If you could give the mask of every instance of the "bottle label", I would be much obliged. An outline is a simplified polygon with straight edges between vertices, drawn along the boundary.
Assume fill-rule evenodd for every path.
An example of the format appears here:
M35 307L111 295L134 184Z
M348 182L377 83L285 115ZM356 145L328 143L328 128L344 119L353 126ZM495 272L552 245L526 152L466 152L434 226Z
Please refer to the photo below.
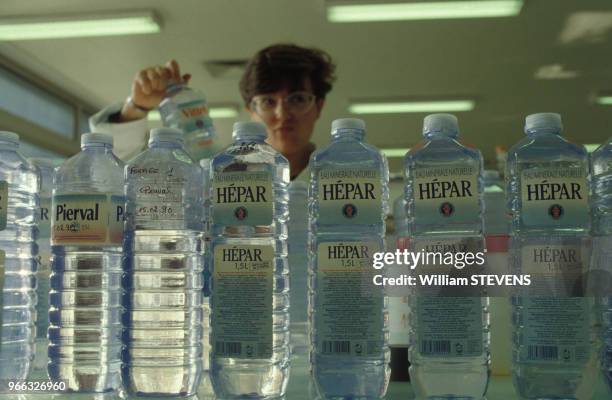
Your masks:
M185 187L185 179L176 172L174 167L165 168L131 165L128 170L129 176L136 180L134 189L136 206L134 219L136 226L153 221L182 221L184 218L183 203L183 191Z
M475 357L483 354L483 299L479 297L440 297L420 296L415 298L417 306L416 316L417 320L417 334L418 350L423 357Z
M224 172L222 173L214 173L212 185L213 189L213 202L212 213L214 223L220 225L247 225L251 226L266 225L271 225L273 220L274 195L273 190L272 175L268 172Z
M212 126L212 120L209 115L209 109L205 101L199 100L196 100L176 105L181 119L180 128L187 134L196 131L208 131Z
M273 327L273 295L274 249L272 245L238 245L220 244L213 248L213 267L212 320L213 350L215 357L247 359L268 359L272 357L273 337L272 333Z
M526 226L583 226L588 219L588 200L587 171L583 168L566 168L549 169L535 168L524 169L521 174L522 223Z
M319 243L317 247L316 297L314 301L315 312L316 352L326 355L364 357L378 355L383 351L384 341L384 298L381 292L376 292L371 286L367 286L372 280L371 275L373 274L372 259L374 253L382 250L382 243L372 242L346 241Z
M483 314L483 304L487 299L479 296L483 293L479 287L474 288L425 286L417 288L414 292L411 301L415 311L411 317L416 325L414 340L422 357L476 357L483 355L485 337L483 333L485 329ZM413 252L423 252L427 254L442 253L445 257L452 254L460 255L484 253L485 243L483 237L465 237L463 238L426 239L416 238L407 243ZM449 276L468 277L472 274L477 274L484 268L483 264L465 265L459 270L458 256L453 264L445 264L443 259L438 258L417 267L421 276L438 276L442 274L449 274ZM448 297L452 293L457 293L457 297Z
M319 224L375 224L381 222L382 198L382 189L380 171L369 169L332 169L318 172Z
M416 224L448 224L461 223L478 219L479 215L479 189L478 185L479 169L472 165L442 167L415 168L414 173L413 195L414 199L414 216Z
M50 226L51 222L50 220L51 198L49 197L41 197L40 201L39 218L39 238L50 238Z
M5 181L0 181L0 231L6 229L7 222L8 206L8 183Z
M571 296L582 296L582 281L588 269L590 254L590 245L587 239L581 240L570 240L566 243L546 243L522 245L520 251L521 273L531 275L532 284L522 290L530 296L556 296L560 297Z
M125 197L121 195L99 194L70 194L68 195L57 195L52 198L52 220L51 224L52 236L51 240L53 245L122 245L123 232Z
M591 306L588 298L523 297L523 330L522 334L523 344L520 349L521 362L538 364L545 363L586 363L590 356L590 320Z

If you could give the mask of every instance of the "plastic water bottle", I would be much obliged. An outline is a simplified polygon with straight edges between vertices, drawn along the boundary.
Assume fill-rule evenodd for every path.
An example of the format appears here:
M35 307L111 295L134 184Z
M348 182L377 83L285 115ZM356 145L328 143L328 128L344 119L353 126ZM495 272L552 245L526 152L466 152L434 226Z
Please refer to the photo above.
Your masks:
M405 157L405 196L407 203L409 246L412 251L423 251L431 253L476 253L484 250L482 195L483 191L482 175L483 161L480 151L466 147L458 141L459 131L457 117L449 114L432 114L425 117L423 130L424 142L410 150ZM480 292L453 297L454 288L448 287L439 289L450 292L433 293L425 287L412 291L410 297L410 377L417 399L482 399L486 393L489 377L489 330L488 297L482 297ZM431 270L440 271L443 266L431 266L418 265L421 275ZM455 272L451 265L448 274ZM473 269L475 265L466 268Z
M385 250L385 225L384 221L388 200L388 168L385 158L379 150L364 142L365 123L357 119L337 119L332 124L332 140L330 145L315 152L310 159L311 183L309 195L310 225L310 270L311 366L313 379L320 397L338 399L378 399L385 395L390 377L387 314L387 300L380 288L361 284L371 282L373 253Z
M187 396L195 393L200 381L202 370L202 297L204 260L202 235L203 183L202 170L183 149L182 131L176 129L164 128L151 130L149 148L129 162L125 168L127 207L127 216L125 246L125 288L122 372L123 384L128 394L141 395Z
M212 186L211 277L211 314L212 332L211 379L217 397L225 399L243 399L247 398L268 399L284 395L289 375L289 269L287 263L287 237L289 166L285 158L265 142L267 133L264 125L252 122L234 123L233 144L213 158L211 165Z
M601 362L604 378L608 385L610 391L612 394L612 290L610 286L612 270L612 216L612 137L606 142L591 154L593 179L592 183L593 243L593 257L594 267L601 271L606 278L603 282L607 285L607 289L601 294L600 309L602 317L602 338L603 346L601 358Z
M391 371L391 381L409 381L409 368L408 357L409 337L408 333L409 329L408 323L410 311L408 300L408 296L397 297L393 296L389 296L389 341L391 357L390 359ZM393 205L394 234L388 242L389 251L394 252L397 250L404 251L408 231L406 213L406 203L403 193L394 200ZM396 268L404 268L404 266L397 265Z
M209 115L209 110L206 98L202 92L190 88L183 83L175 83L168 86L165 99L159 104L159 109L162 120L165 126L179 129L183 131L185 135L185 149L193 159L198 160L212 157L219 149L217 145L217 135L211 118Z
M47 334L49 322L48 314L49 308L49 287L50 265L51 248L50 237L51 198L53 183L54 164L52 160L41 158L33 158L29 160L38 168L41 178L41 182L39 194L40 200L40 204L38 214L38 236L37 240L39 259L37 274L37 304L36 309L37 313L36 324L36 354L34 362L34 373L37 377L39 371L46 373L48 359L47 354L48 347Z
M51 241L52 247L50 286L48 372L51 380L62 384L63 390L84 392L104 392L116 390L120 385L122 266L122 248L125 207L123 164L112 152L113 144L112 136L98 133L89 133L81 136L81 152L66 161L56 169L52 199Z
M0 132L0 286L1 290L0 295L0 392L8 391L6 385L10 382L25 380L28 376L34 354L35 326L34 328L36 299L35 288L35 277L37 262L37 255L35 243L38 206L39 172L18 152L19 136L9 132Z
M308 332L308 295L307 291L308 273L308 215L306 211L308 206L308 182L293 180L289 186L290 200L289 205L291 218L288 224L288 230L289 252L288 256L291 280L291 339L292 353L296 355L307 354L309 341Z
M586 369L593 355L592 344L592 303L575 290L579 285L581 276L587 271L589 258L588 237L590 226L589 210L588 165L587 153L583 146L570 143L561 136L562 126L560 115L552 113L530 114L526 119L525 129L526 137L509 149L506 174L509 207L512 215L511 238L511 265L514 274L531 274L531 286L517 291L513 299L513 380L517 392L523 399L566 399L591 398L587 393L577 393L590 387L584 382L596 375Z
M484 170L484 202L485 206L484 221L484 229L486 237L487 247L486 261L487 273L499 275L505 275L510 273L508 259L509 227L506 208L504 184L501 179L499 171L495 170ZM505 376L510 375L511 367L511 350L508 345L511 341L511 313L508 288L504 287L489 287L490 303L491 347L492 351L491 358L491 374Z
M210 226L211 198L210 169L211 159L201 159L200 164L203 171L203 202L204 204L202 217L203 223L205 261L203 275L204 276L202 306L203 313L202 320L203 333L202 338L202 360L203 370L201 383L198 389L198 394L201 399L207 396L211 398L215 396L210 376L210 356L211 352L210 339L211 328L210 321L210 243Z

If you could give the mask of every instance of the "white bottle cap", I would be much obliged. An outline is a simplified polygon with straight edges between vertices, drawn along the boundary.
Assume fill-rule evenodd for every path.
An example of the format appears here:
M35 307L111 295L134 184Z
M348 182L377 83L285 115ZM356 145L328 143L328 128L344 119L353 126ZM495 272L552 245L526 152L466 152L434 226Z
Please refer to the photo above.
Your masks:
M111 135L103 133L86 133L81 136L81 146L93 143L107 144L108 145L113 146L113 138Z
M423 128L423 135L431 133L435 133L448 136L456 136L459 132L458 120L456 116L452 114L440 113L427 115L424 119Z
M331 130L332 134L336 131L343 129L356 130L365 131L365 123L362 119L348 118L340 118L342 119L337 119L332 122Z
M184 142L184 136L182 131L178 129L174 128L167 128L155 128L151 130L149 139L148 143L150 144L154 142Z
M560 114L556 113L535 113L527 116L525 120L525 131L544 128L553 129L557 129L562 130L563 126L562 121Z
M265 125L259 122L236 122L233 126L232 138L236 138L238 136L246 136L244 135L253 136L257 136L265 138L267 137L267 129Z
M0 131L0 141L9 142L14 144L19 145L19 135L15 133L6 131Z

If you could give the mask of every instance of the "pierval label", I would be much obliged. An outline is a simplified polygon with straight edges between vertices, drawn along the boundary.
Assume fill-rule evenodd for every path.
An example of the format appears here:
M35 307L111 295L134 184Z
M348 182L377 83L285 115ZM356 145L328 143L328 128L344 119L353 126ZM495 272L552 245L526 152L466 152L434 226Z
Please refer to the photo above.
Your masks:
M125 198L121 195L97 194L72 194L54 196L52 202L52 245L58 245L107 244L118 245L122 244Z

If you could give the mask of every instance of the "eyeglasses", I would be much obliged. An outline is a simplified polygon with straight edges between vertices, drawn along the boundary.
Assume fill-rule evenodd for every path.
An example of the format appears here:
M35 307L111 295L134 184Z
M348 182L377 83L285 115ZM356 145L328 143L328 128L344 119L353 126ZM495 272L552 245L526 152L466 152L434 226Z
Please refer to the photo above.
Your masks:
M296 115L301 115L309 111L313 105L316 98L314 94L307 92L294 92L282 98L282 100L284 109ZM270 116L275 113L280 98L278 96L266 95L258 95L253 97L251 104L253 110L262 117Z

